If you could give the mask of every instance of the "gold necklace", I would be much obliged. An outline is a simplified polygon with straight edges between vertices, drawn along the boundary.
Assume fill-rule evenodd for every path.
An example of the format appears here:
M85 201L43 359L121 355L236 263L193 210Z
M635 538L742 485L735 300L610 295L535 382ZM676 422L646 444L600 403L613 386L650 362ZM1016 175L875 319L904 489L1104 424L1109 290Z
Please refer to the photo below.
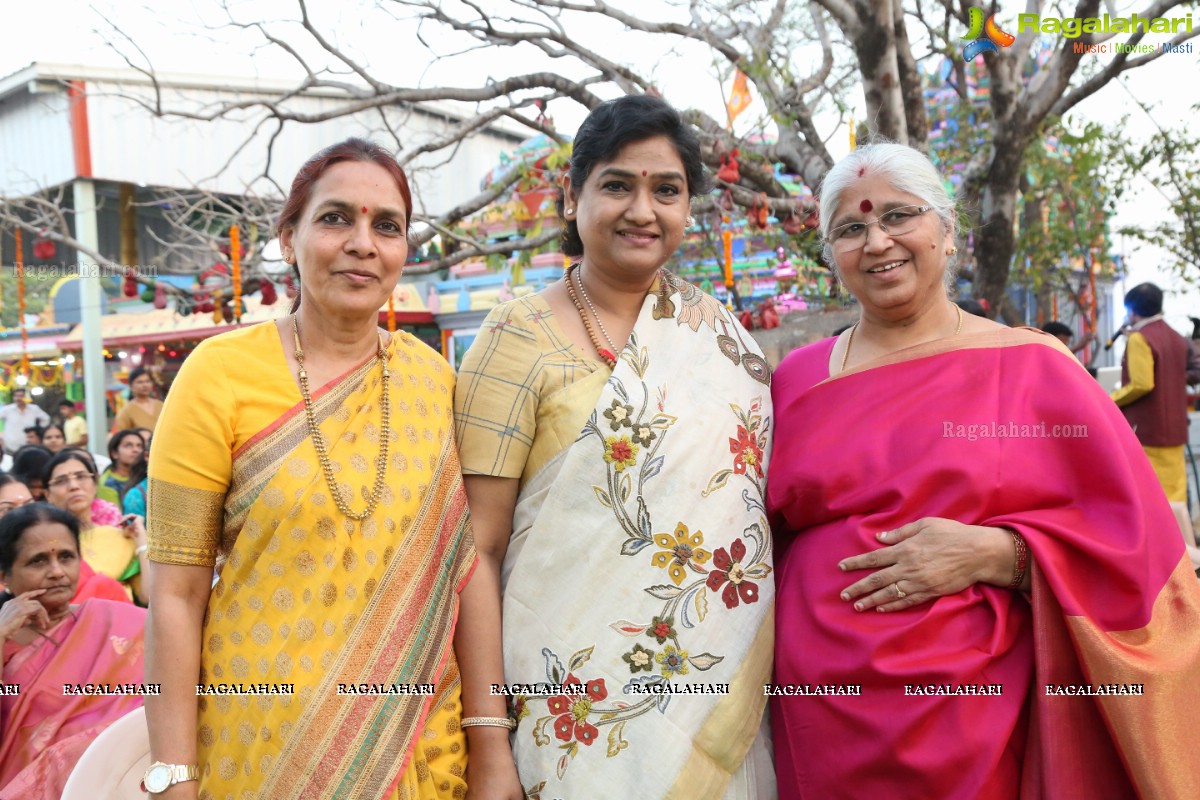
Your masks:
M295 356L299 366L299 377L309 428L328 488L338 509L347 517L356 521L362 521L373 513L382 494L390 437L389 414L389 389L390 375L387 364L387 357L380 332L377 356L382 372L383 386L381 408L380 448L376 463L377 473L373 489L368 496L366 509L360 513L352 512L336 485L325 442L315 419L300 340L297 316L292 314Z
M853 341L854 335L857 329L859 323L857 321L851 328L846 347L839 372L845 371L848 358ZM955 336L959 335L962 329L963 321L963 312L960 306L955 305L957 312L957 325L954 334Z

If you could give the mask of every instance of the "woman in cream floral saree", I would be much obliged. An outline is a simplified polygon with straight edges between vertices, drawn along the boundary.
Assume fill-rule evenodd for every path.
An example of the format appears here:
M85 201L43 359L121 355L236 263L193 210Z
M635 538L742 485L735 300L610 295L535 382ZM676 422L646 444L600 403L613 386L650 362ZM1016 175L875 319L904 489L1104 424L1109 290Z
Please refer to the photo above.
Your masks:
M500 306L489 316L462 366L456 398L457 433L481 562L474 581L496 568L503 595L503 675L518 723L512 746L521 784L530 796L583 800L597 796L655 798L772 797L774 782L763 725L763 686L770 678L773 594L770 536L763 505L771 423L768 369L754 343L719 302L658 268L679 243L687 207L672 200L702 183L697 154L676 140L675 112L655 98L627 97L596 109L576 139L564 213L579 229L588 251L559 284ZM658 253L621 256L645 276L639 291L630 291L632 318L623 327L619 315L583 313L594 301L610 307L597 274L606 266L595 225L632 226L640 237L663 239ZM620 347L603 340L586 349L585 322L593 331L618 332ZM494 540L504 524L497 507L510 511L500 547Z

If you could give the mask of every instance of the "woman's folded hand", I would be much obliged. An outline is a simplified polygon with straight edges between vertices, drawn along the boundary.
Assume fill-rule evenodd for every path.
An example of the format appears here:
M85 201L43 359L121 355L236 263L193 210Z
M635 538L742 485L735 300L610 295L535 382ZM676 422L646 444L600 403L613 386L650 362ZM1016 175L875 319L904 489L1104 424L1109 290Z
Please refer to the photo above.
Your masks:
M936 598L956 593L976 583L1007 586L1013 573L1014 552L1011 534L1002 528L967 525L948 519L929 517L877 535L883 548L842 560L838 565L843 572L872 571L845 588L840 596L843 601L852 602L856 611L867 611L873 608L881 612L896 611L912 607Z

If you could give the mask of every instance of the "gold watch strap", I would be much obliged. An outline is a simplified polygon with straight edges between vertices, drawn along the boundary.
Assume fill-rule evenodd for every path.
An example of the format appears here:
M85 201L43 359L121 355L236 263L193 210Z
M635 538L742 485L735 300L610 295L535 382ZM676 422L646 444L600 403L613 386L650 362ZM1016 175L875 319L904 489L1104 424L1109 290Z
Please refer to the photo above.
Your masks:
M168 765L171 773L171 785L189 781L198 780L199 776L199 770L197 765L193 764L187 765Z

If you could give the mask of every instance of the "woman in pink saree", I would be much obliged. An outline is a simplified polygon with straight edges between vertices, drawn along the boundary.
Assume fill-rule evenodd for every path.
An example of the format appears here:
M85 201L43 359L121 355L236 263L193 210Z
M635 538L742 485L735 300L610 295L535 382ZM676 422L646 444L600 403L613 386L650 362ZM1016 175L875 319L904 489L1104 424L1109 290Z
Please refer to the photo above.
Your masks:
M3 641L3 684L19 687L19 694L0 695L0 800L50 800L60 797L68 777L84 750L104 728L142 704L144 610L129 603L94 599L73 606L80 565L78 524L70 513L41 502L13 510L0 519L0 571L9 593L0 609L0 637Z
M845 334L795 351L779 366L772 386L778 424L767 500L777 544L776 687L772 710L781 798L887 798L1198 797L1200 781L1183 733L1200 711L1200 590L1187 562L1171 510L1128 426L1103 391L1052 337L961 314L947 295L954 241L954 205L929 159L911 148L889 144L861 148L835 167L825 179L821 201L826 254L861 307L861 320Z

